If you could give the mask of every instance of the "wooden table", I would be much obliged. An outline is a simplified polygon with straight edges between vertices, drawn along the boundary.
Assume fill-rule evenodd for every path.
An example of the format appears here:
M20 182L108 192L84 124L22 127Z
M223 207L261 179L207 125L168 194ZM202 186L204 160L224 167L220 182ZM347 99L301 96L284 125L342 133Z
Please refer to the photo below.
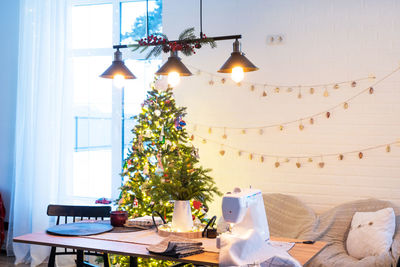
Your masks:
M218 266L219 258L219 254L215 252L207 252L179 259L152 254L151 254L146 250L147 245L134 243L133 240L129 242L119 240L101 239L101 235L98 235L94 238L90 236L80 237L69 237L49 235L49 234L43 232L41 233L33 233L17 237L13 239L14 242L31 244L48 246L52 246L75 249L79 251L93 251L110 253L114 254L131 256L131 265L137 265L137 257L146 258L151 258L178 262ZM296 243L288 253L303 265L309 261L321 251L326 246L325 242L318 241L313 244L308 244ZM287 238L277 238L271 237L271 240L290 242L301 241Z

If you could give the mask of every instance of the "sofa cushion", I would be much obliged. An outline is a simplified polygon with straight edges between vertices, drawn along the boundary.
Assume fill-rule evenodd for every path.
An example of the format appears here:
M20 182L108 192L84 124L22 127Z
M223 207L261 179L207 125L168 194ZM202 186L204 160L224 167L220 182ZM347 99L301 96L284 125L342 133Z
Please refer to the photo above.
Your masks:
M392 243L395 230L395 216L393 208L386 208L373 212L356 212L353 217L349 233L347 238L346 245L349 255L358 259L361 259L368 256L376 256L388 251L390 248Z
M271 236L275 236L293 238L306 239L310 238L304 234L311 233L317 217L313 210L296 197L288 195L273 193L269 194L263 194L264 204L268 221L270 233Z

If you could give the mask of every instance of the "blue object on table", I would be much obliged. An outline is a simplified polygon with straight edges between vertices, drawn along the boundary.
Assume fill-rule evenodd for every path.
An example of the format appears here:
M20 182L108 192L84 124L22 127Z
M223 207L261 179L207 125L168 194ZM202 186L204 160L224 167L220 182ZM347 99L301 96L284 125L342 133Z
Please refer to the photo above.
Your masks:
M110 231L114 228L110 224L98 223L90 223L92 222L85 223L81 222L83 223L72 223L66 224L56 225L47 229L47 233L55 235L68 236L81 236L94 235Z

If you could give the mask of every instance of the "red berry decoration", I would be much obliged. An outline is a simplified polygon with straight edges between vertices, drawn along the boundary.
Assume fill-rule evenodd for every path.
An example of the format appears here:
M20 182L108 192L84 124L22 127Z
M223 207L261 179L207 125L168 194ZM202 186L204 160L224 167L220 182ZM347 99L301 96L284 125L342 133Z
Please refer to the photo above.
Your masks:
M196 49L200 49L201 48L201 44L200 43L196 43L195 47Z
M194 200L193 203L193 207L198 210L199 209L201 208L202 204L200 201Z

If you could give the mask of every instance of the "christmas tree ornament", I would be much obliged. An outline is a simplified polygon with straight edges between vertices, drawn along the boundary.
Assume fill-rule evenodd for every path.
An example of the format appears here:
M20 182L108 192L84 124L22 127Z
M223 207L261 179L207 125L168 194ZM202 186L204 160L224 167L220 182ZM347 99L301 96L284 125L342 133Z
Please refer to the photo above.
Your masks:
M200 158L199 153L199 149L194 147L193 145L192 147L192 156L196 158L197 159L199 159Z
M356 87L357 85L356 81L354 81L351 83L351 87Z
M157 110L154 111L154 113L158 118L161 114L161 111L157 109Z
M249 156L249 160L252 160L253 158L253 154L250 153Z
M304 128L304 126L301 121L299 125L299 129L301 132Z
M370 87L369 90L369 94L373 94L374 92L374 91L373 87Z
M255 85L251 85L250 88L251 91L254 91L255 89Z
M311 94L314 94L315 90L315 89L311 87L309 90L310 95Z
M150 174L149 173L149 167L147 163L145 163L143 170L143 174L146 175Z
M276 87L274 91L276 92L274 93L279 93L280 92L280 88L278 87Z
M243 152L239 150L238 153L239 158L241 156Z
M267 92L265 91L263 91L262 96L265 97L267 96Z
M246 134L246 130L244 129L242 129L241 132L242 134Z
M219 152L221 156L224 156L225 154L225 150L221 149Z
M324 168L325 164L324 162L319 162L318 164L319 168Z
M290 87L288 87L286 91L290 93L291 92L294 90Z
M358 155L359 159L362 159L364 155L363 155L362 151L361 153L360 151Z
M337 84L336 84L332 87L335 89L339 89L339 85Z
M263 163L264 161L264 156L260 156L260 162Z
M280 165L279 161L276 161L274 165L275 165L275 168L278 168Z
M205 140L204 138L202 141L203 144L206 144L207 142L206 138Z
M309 122L312 126L314 123L314 119L312 118L311 119L310 117Z
M313 159L311 157L306 160L311 163L312 161L313 163Z
M223 85L226 81L226 79L224 78L223 79L222 77L221 82Z
M279 128L280 131L283 131L284 127L283 125L280 125Z
M242 83L241 82L237 82L236 85L239 87L241 87Z
M191 135L190 140L193 141L194 141L195 137L194 135Z
M339 154L338 158L339 160L343 160L344 159L344 155L343 154Z
M258 131L259 135L261 135L265 132L264 131L263 129L259 129Z
M390 145L387 145L386 148L386 152L390 152L391 150L391 149Z
M285 158L284 162L286 163L290 162L290 159L289 158Z
M296 167L299 168L301 167L301 163L299 162L300 161L296 162Z
M326 112L325 116L326 114L326 118L330 118L331 114L329 111L327 112Z
M348 109L349 106L347 102L346 101L343 105L344 110L345 109Z
M329 95L329 93L327 89L325 88L323 96L326 97L330 96Z
M208 130L208 133L211 134L212 133L212 129L211 126Z

